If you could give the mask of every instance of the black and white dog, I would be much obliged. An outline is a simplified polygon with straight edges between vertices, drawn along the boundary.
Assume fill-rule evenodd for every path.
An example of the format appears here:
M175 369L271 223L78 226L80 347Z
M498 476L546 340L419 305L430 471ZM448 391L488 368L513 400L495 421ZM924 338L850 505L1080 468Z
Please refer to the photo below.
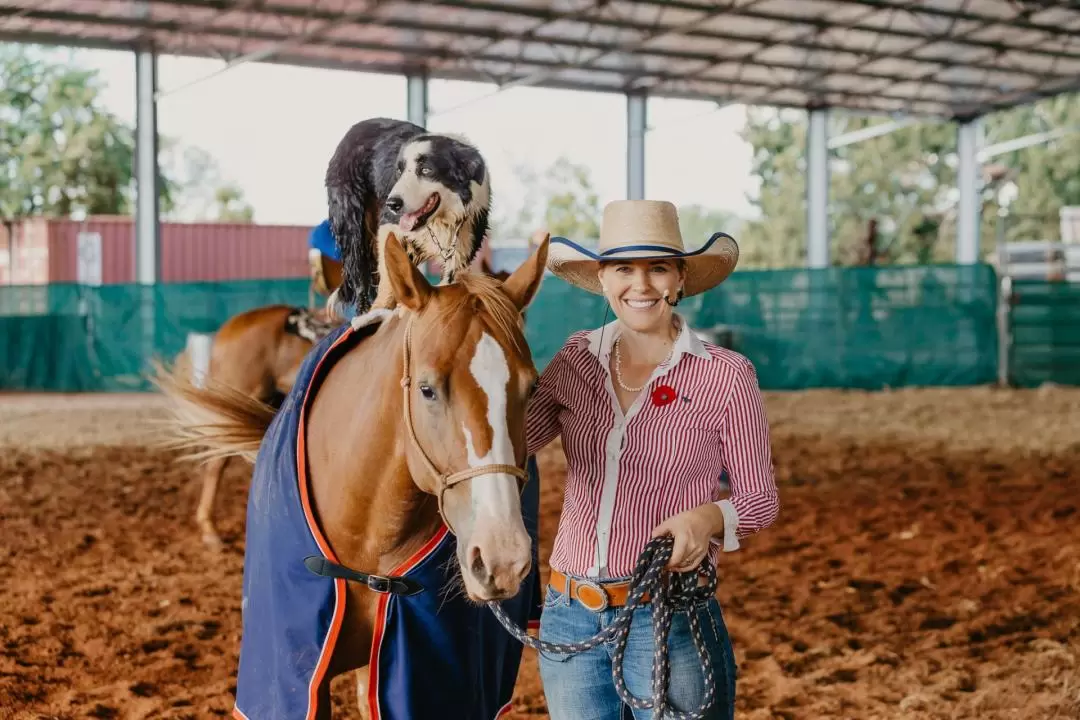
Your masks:
M376 118L358 122L344 136L330 161L325 180L331 228L342 255L342 284L329 300L330 311L339 316L341 305L353 304L358 315L372 308L388 308L394 305L389 283L379 283L384 273L382 246L391 232L403 243L414 265L436 257L444 267L442 282L452 282L456 273L470 265L488 232L491 191L487 165L478 150L467 142L448 135L433 134L413 123L387 118Z

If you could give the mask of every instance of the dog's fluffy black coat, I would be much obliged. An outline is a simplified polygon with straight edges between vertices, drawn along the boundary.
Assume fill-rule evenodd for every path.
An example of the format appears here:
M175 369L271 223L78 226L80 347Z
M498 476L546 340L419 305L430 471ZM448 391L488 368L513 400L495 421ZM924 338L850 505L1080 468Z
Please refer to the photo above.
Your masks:
M379 289L378 238L381 226L398 224L402 213L387 207L386 200L406 169L403 150L415 142L426 141L429 149L423 156L428 169L425 181L437 183L460 199L464 214L456 219L459 230L455 235L440 240L455 249L453 259L444 263L444 281L452 281L454 272L468 265L476 255L488 231L490 195L486 163L477 149L457 138L429 133L417 124L388 118L375 118L362 121L351 127L339 144L329 164L325 179L331 228L342 255L342 283L335 302L354 305L358 315L368 311ZM433 256L425 236L436 232L431 218L413 232L394 231L403 241L414 264ZM473 190L482 185L483 197L477 197ZM434 212L440 217L445 213L441 207Z

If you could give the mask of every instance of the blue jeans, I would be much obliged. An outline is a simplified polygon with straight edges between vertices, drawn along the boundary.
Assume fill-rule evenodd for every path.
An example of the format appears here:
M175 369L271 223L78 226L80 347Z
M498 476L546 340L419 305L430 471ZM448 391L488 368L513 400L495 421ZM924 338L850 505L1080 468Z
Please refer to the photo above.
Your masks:
M612 675L613 643L609 642L576 655L558 655L540 654L539 667L551 720L653 720L653 710L630 710L617 694ZM693 608L698 618L716 682L715 700L706 717L710 720L733 720L735 704L736 664L730 640L718 601L712 598ZM670 667L668 701L678 710L689 711L697 709L703 700L704 680L696 648L690 631L687 612L676 612L673 619L668 640ZM539 632L540 640L551 642L578 642L588 639L614 620L620 609L609 609L597 613L547 586ZM636 697L645 699L651 696L654 643L651 604L636 608L631 622L623 666L623 676L627 690Z

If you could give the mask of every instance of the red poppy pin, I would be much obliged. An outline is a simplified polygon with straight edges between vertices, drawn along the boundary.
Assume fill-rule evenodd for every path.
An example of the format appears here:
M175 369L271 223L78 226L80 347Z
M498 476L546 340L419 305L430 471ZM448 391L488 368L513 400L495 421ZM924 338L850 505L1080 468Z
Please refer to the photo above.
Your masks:
M659 407L664 406L672 402L676 399L676 392L671 386L665 385L659 385L652 391L651 398L653 404Z

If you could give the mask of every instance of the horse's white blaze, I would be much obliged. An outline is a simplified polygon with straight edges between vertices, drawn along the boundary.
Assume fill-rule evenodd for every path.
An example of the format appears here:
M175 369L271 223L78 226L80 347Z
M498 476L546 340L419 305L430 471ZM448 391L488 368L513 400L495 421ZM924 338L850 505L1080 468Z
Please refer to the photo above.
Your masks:
M492 439L490 450L482 457L478 456L468 428L464 427L468 460L471 468L494 463L515 465L514 450L510 437L506 418L507 406L507 388L510 377L509 367L503 348L489 335L485 332L477 344L469 369L487 398L487 419L491 429ZM472 502L475 514L499 517L508 516L516 510L518 500L516 480L510 474L497 473L479 476L472 480Z

